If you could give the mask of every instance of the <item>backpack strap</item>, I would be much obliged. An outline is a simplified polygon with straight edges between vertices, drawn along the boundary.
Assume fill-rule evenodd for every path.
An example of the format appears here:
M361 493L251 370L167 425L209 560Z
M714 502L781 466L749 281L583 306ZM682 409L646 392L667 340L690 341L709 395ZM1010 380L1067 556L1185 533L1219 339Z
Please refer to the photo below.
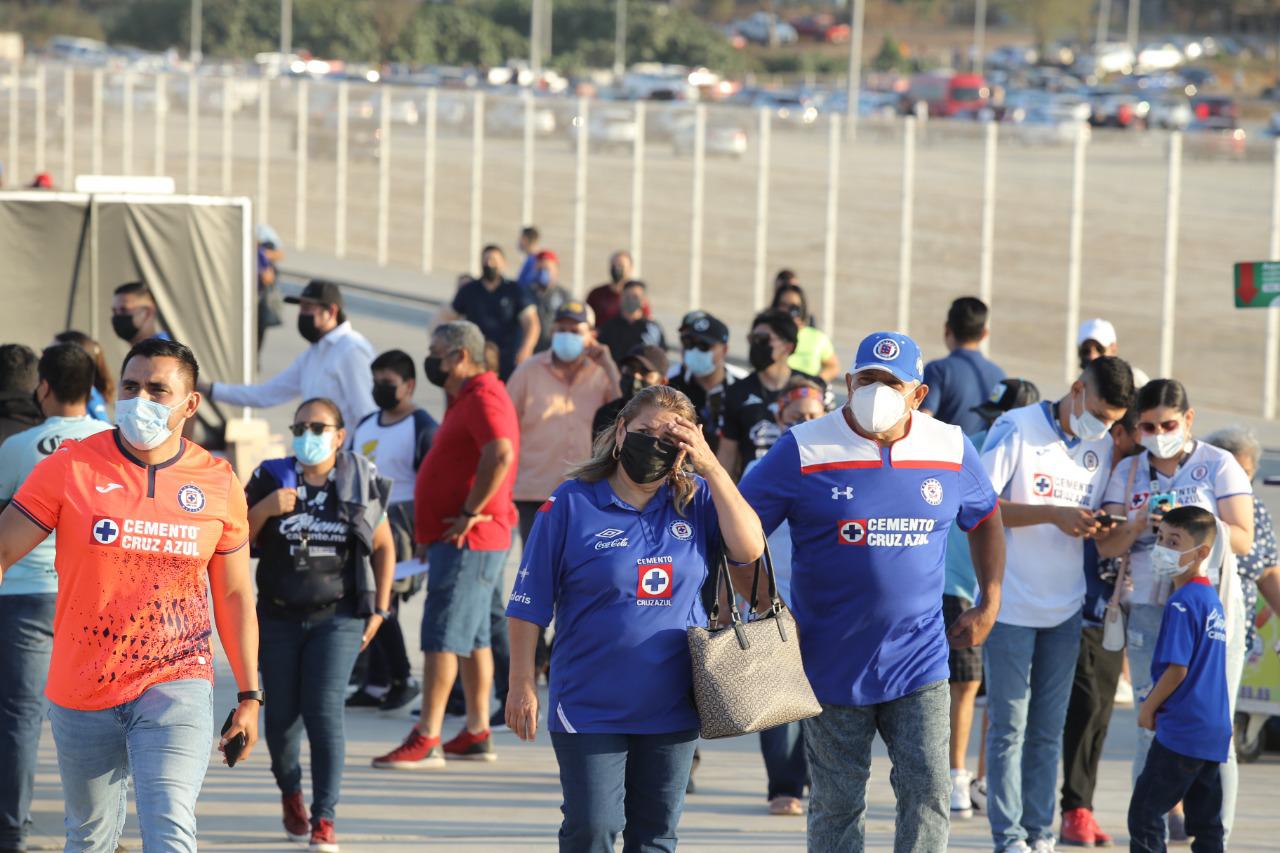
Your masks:
M278 483L280 488L297 488L297 470L293 457L287 457L265 460L259 465L260 469L271 476Z
M415 449L413 467L415 471L419 468L430 449L433 438L438 425L434 418L425 409L417 408L413 412L415 439Z

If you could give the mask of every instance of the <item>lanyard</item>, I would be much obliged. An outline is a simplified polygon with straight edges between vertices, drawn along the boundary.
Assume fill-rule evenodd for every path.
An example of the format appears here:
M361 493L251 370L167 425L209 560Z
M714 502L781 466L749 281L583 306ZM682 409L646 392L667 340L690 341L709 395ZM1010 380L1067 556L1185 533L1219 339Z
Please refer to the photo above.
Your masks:
M298 484L296 490L298 500L302 502L306 509L306 525L300 527L301 546L305 549L308 545L311 527L315 520L315 515L319 510L323 502L326 488L335 480L336 466L329 471L326 480L326 485L321 487L311 487L314 491L314 495L308 499L308 487L305 482L301 465L295 461L295 469Z
M1160 492L1159 479L1160 473L1155 468L1151 456L1150 451L1146 451L1147 453L1150 482L1150 493L1153 494ZM1191 448L1179 462L1173 474L1168 476L1172 480L1177 474L1187 463L1198 447L1198 442L1193 440Z

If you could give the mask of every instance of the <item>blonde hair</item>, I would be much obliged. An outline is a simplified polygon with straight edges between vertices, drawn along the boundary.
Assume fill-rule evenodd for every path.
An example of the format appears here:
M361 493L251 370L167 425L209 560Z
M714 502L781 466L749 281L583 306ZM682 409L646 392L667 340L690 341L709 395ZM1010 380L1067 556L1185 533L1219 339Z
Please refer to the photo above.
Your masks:
M592 483L607 479L616 472L618 464L615 454L615 439L618 423L631 423L649 408L656 408L672 412L692 423L697 424L696 411L688 397L680 391L667 386L648 386L637 392L627 403L607 429L600 430L593 442L591 458L566 471L566 478ZM682 516L697 487L686 462L672 468L667 477L676 511Z

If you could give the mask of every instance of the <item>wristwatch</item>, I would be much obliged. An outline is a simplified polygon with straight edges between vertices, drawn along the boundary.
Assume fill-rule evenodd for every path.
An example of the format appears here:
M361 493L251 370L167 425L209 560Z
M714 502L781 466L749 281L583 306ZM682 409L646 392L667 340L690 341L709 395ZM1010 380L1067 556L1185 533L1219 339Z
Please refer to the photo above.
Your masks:
M251 700L256 700L260 705L264 704L265 698L265 694L263 690L258 690L242 691L237 694L237 701L240 703Z
M461 510L461 515L468 518L472 518L478 515L480 513L469 511L464 506Z
M385 609L374 609L374 614L379 616L385 621L389 621L392 617L392 611Z

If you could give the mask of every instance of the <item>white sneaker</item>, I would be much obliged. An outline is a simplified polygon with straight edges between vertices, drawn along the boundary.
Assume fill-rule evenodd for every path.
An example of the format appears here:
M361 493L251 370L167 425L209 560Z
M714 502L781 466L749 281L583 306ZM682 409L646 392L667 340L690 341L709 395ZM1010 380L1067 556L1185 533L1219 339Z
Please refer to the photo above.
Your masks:
M1114 700L1114 704L1118 706L1132 706L1134 703L1134 691L1130 681L1122 675L1118 680Z
M952 819L968 819L973 817L973 806L970 793L973 777L969 771L962 769L951 769L951 784L950 811Z
M1031 853L1031 848L1027 846L1026 842L1020 839L1002 850L1001 853Z
M970 789L970 800L974 809L980 811L986 811L987 807L987 782L985 778L973 780Z
M1055 840L1051 837L1049 838L1042 838L1037 840L1031 850L1035 853L1055 853Z

